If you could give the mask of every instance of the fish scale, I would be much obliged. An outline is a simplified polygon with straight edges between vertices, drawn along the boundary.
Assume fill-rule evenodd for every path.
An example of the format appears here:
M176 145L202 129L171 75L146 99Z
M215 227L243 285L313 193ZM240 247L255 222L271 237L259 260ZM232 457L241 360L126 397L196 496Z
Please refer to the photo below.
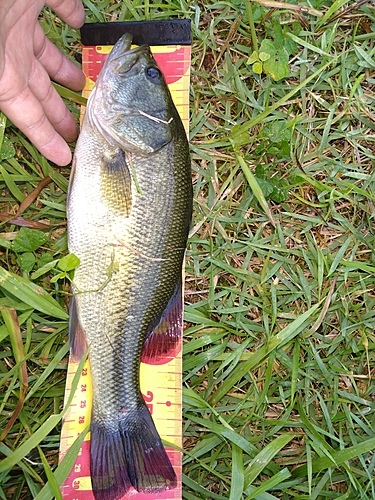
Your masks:
M89 100L85 118L75 152L74 167L67 200L69 249L79 257L81 264L76 270L70 334L73 357L77 359L83 354L85 343L89 344L93 389L93 406L91 421L91 477L96 500L116 500L133 488L141 492L158 492L175 487L176 477L141 394L139 384L140 355L146 338L148 342L157 337L153 332L160 321L168 322L176 303L181 305L181 270L191 216L192 193L190 161L185 131L165 83L147 47L130 49L130 38L124 35L108 57Z

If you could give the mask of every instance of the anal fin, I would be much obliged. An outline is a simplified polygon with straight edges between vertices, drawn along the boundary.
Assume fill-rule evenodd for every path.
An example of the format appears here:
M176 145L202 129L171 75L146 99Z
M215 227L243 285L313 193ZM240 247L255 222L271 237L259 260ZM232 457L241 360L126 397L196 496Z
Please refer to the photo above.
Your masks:
M141 361L150 364L162 364L169 361L169 358L176 356L180 346L180 340L183 321L182 282L177 284L174 294L171 297L156 327L148 334L142 350Z
M72 297L70 302L69 311L69 336L70 354L74 362L79 362L87 350L88 345L87 343L86 334L79 320L78 311L75 297Z

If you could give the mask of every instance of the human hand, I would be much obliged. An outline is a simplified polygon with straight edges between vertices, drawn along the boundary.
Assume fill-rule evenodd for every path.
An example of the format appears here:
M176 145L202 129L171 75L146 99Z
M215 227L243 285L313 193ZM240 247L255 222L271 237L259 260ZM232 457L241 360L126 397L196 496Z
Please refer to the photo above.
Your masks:
M44 5L50 7L61 19L74 28L82 27L85 17L84 8L80 0L0 0L0 109L30 140L46 158L61 166L71 162L71 153L66 141L73 141L77 136L77 123L52 84L50 78L63 85L77 91L82 89L85 83L85 76L79 68L62 54L59 50L45 35L43 29L37 19Z

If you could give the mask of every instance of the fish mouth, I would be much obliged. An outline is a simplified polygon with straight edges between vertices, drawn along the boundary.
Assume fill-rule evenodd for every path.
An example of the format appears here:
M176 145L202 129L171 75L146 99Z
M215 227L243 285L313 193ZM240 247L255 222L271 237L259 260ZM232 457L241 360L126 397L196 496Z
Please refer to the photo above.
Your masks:
M142 45L131 48L132 39L132 35L126 32L117 42L108 57L110 59L110 63L113 68L116 68L116 73L122 73L126 72L126 66L129 69L135 64L141 54L149 53L149 45Z
M152 59L149 45L142 45L131 48L132 40L132 35L128 33L124 33L118 40L107 57L97 79L96 86L100 85L103 79L110 78L110 73L117 75L124 75L134 68L142 55L144 55L148 58Z

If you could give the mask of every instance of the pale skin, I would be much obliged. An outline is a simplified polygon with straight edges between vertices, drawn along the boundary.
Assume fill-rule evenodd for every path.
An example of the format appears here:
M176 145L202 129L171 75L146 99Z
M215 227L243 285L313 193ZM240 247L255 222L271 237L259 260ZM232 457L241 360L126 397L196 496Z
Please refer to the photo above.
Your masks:
M85 17L84 8L80 0L0 0L0 109L29 139L45 157L60 166L67 165L71 160L71 152L67 142L73 141L77 136L77 123L52 85L51 80L76 91L82 90L85 82L85 77L81 69L63 55L59 50L46 36L38 21L38 16L44 6L50 7L59 18L74 28L79 28L83 25Z

